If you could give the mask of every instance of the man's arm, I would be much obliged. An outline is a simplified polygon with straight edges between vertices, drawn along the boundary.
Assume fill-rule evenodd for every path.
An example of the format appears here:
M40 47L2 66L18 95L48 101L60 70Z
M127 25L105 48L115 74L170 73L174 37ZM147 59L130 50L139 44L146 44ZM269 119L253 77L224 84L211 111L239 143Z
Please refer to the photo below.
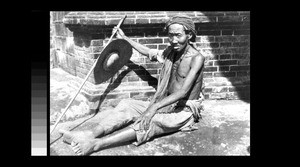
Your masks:
M187 96L188 93L197 77L197 73L199 72L202 67L204 63L204 58L201 54L200 56L196 56L192 58L191 62L190 67L191 68L186 78L181 89L180 90L175 92L164 98L160 101L155 103L147 108L147 109L143 114L143 116L139 119L141 119L140 126L141 129L147 129L149 128L149 124L152 118L160 108L162 108L166 106L174 103Z
M129 42L132 46L134 48L140 53L143 55L147 56L148 57L149 57L149 53L151 49L139 43L134 41L127 37L124 33L120 28L117 30L116 27L113 30L113 32L117 31L117 34L116 37L119 39L123 39Z
M174 103L183 98L186 97L192 86L197 77L197 73L199 72L202 67L204 63L204 58L201 54L200 56L196 56L192 58L191 62L190 67L191 68L185 80L181 89L171 94L160 101L154 104L153 103L154 107L153 108L157 110L173 103Z

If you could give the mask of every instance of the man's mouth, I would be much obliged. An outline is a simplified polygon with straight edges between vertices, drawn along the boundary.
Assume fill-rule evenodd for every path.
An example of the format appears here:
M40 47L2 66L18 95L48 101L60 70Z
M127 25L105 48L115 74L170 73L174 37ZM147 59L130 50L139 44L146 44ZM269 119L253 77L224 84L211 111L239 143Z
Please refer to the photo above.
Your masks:
M173 46L174 49L179 49L181 47L179 46Z

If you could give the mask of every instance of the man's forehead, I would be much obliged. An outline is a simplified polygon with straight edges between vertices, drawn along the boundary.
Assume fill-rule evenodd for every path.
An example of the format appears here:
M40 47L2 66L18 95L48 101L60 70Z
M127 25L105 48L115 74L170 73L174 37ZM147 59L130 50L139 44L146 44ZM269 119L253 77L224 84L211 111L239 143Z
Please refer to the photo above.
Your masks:
M168 30L170 31L168 32L183 32L185 29L183 25L179 24L172 24L170 25Z

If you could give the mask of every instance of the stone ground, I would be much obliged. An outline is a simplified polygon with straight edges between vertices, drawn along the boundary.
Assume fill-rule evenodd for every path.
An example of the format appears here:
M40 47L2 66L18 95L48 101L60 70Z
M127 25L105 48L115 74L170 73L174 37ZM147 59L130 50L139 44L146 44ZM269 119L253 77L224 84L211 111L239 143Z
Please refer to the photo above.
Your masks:
M91 156L114 155L201 155L235 155L250 156L250 104L240 100L204 100L205 111L202 112L202 119L196 126L200 129L190 132L179 132L159 137L137 147L130 143L114 147L92 154ZM74 155L69 145L65 144L57 131L59 129L72 129L75 127L74 131L79 130L87 129L97 125L99 121L99 114L93 115L88 114L88 103L83 95L79 94L67 112L63 120L58 125L50 137L50 155ZM51 125L53 125L59 114L67 105L78 89L70 85L70 80L78 79L58 68L54 68L50 70L50 113ZM112 106L101 108L101 111L112 109Z

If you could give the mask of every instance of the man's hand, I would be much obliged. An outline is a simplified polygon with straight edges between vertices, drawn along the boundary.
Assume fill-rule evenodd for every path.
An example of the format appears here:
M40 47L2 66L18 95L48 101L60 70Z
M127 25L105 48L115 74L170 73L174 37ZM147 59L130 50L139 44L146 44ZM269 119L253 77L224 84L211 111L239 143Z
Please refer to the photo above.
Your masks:
M153 117L156 113L157 109L155 106L156 105L153 105L149 107L140 118L141 122L140 120L140 129L145 130L145 131L149 129L150 122Z
M116 33L116 38L121 39L125 36L124 32L119 28L118 30L116 26L113 28L112 34L113 33L117 32Z

